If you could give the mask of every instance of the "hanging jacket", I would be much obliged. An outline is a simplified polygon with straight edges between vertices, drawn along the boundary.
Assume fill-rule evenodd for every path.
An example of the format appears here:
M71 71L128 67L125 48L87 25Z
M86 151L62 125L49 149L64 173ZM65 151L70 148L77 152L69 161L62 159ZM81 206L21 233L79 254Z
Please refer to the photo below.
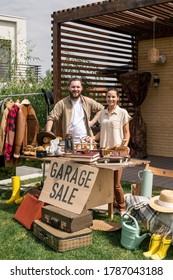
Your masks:
M14 154L13 154L15 158L18 158L27 145L32 145L34 148L36 145L36 140L39 128L38 124L38 120L34 109L31 105L22 104L18 112L16 125L16 129L14 147Z
M8 100L10 101L5 101L5 104L3 105L4 110L0 113L2 113L1 117L0 128L0 154L4 153L3 152L4 147L5 143L6 130L8 115L11 108L13 107L14 103L12 100ZM5 105L6 108L4 108Z

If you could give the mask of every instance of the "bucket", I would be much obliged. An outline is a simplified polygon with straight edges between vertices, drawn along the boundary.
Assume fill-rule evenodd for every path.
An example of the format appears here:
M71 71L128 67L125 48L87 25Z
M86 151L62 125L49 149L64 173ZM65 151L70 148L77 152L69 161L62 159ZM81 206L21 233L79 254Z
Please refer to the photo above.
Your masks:
M145 197L151 198L152 196L153 179L153 172L150 170L142 170L138 172L138 176L140 181L141 181L142 186L141 195Z

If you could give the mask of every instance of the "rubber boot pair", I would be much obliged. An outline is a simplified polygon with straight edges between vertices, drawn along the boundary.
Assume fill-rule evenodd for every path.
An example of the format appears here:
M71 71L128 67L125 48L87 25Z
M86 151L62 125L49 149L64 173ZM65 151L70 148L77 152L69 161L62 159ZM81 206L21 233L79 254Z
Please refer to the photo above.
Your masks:
M171 245L172 239L169 238L165 236L164 238L162 235L157 234L153 234L151 237L149 245L149 249L148 251L143 253L144 256L148 258L150 258L154 260L160 260L166 257L167 251L168 250L170 245Z
M156 260L160 260L165 258L168 250L172 242L172 239L167 236L164 236L162 239L159 249L155 254L151 255L151 259Z
M20 176L14 176L10 179L12 179L12 194L9 200L6 200L6 204L10 204L16 201L21 198L20 193Z

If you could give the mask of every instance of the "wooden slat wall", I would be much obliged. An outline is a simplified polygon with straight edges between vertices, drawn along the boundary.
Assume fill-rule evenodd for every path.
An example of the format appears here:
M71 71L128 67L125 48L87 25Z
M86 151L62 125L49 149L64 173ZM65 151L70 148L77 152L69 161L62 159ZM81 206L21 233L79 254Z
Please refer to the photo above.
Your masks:
M119 33L103 29L72 22L64 23L53 26L53 71L54 83L53 87L56 102L68 94L67 86L68 82L71 77L80 77L84 82L84 94L104 104L105 104L105 92L106 88L113 86L117 87L121 94L121 105L129 111L129 113L133 114L133 106L128 101L126 96L121 92L121 85L118 79L118 75L128 71L137 69L137 43L134 36Z

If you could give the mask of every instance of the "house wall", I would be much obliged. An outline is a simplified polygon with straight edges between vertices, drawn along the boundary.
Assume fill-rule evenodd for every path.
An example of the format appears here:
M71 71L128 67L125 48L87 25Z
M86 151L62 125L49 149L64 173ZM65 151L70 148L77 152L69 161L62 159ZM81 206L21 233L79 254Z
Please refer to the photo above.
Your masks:
M152 77L156 72L160 78L160 83L158 87L153 87L153 78L152 78L146 99L145 100L141 107L142 116L147 126L147 151L149 155L163 156L168 157L173 157L173 37L168 37L166 38L157 39L155 43L155 47L160 50L160 55L166 55L167 60L166 60L165 64L153 64L148 61L148 50L152 47L153 43L152 40L140 41L139 44L139 62L138 66L139 70L148 71L152 74Z
M13 16L0 15L0 39L6 39L11 40L12 44L12 59L17 58L18 65L19 64L25 64L26 62L26 55L27 51L26 42L26 19L22 18L13 17ZM16 58L15 56L16 54Z

